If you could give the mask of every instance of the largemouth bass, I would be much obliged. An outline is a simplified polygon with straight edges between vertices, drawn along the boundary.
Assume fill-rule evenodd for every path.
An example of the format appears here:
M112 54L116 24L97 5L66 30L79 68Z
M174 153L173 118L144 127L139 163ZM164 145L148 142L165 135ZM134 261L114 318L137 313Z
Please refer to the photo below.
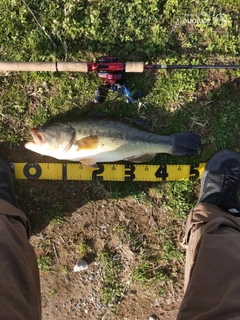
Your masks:
M53 124L31 129L33 141L25 143L26 148L40 154L49 156L62 160L79 161L86 165L93 165L99 162L113 162L123 160L139 163L149 161L155 157L156 153L166 153L174 155L180 155L193 154L197 153L199 142L199 136L191 133L176 133L169 136L164 136L144 131L130 125L116 121L101 119L96 120L87 120Z

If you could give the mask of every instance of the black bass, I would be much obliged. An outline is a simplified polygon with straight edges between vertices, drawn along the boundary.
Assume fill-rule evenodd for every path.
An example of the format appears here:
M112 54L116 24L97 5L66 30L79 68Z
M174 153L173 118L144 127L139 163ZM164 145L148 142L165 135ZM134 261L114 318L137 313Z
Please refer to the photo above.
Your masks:
M31 129L33 141L25 143L26 148L37 153L53 157L57 159L64 160L79 161L86 165L93 165L99 162L113 162L123 160L138 163L149 161L155 157L156 153L166 153L174 155L179 155L194 154L198 152L199 139L198 135L190 133L176 133L169 136L164 136L144 131L130 125L116 121L102 119L98 120L87 120L53 124Z

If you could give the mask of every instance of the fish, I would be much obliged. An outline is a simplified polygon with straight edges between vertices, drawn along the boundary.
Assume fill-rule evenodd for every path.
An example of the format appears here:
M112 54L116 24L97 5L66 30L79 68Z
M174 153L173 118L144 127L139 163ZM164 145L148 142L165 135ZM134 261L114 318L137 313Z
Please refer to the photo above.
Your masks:
M33 140L25 143L25 148L37 153L55 158L61 160L78 161L85 165L92 166L102 162L108 162L127 161L137 163L147 162L153 159L157 153L165 153L175 155L197 154L200 140L199 135L192 133L175 133L168 136L160 135L155 133L149 132L117 120L96 119L82 120L49 124L30 129Z

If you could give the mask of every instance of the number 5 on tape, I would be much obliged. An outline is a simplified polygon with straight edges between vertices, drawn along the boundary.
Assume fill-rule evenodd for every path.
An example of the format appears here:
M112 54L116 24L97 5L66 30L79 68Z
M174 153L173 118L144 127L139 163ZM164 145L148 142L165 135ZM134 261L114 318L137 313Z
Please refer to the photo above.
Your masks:
M205 163L201 163L198 165L191 165L190 167L189 180L192 180L193 181L201 178L206 164Z

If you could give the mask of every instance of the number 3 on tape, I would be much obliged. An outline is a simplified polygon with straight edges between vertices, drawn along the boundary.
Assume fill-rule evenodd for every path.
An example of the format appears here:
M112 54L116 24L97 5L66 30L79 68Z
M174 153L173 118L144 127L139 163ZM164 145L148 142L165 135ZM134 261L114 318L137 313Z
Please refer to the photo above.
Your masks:
M125 167L125 181L134 181L134 180L136 177L134 173L135 171L135 165L131 164L126 164Z

